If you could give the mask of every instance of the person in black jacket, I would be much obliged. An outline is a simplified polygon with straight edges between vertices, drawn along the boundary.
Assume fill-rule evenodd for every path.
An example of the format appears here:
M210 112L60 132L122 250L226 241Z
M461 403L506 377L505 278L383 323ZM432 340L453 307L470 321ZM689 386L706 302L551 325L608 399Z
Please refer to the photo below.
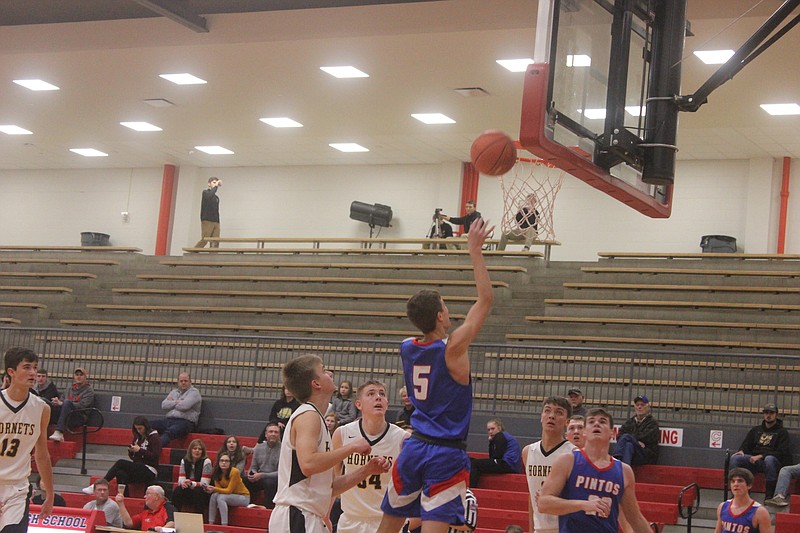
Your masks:
M451 217L447 215L440 215L443 220L448 221L453 224L463 225L464 229L464 234L468 234L472 223L481 216L480 212L476 211L476 203L474 200L470 200L465 203L465 208L466 214L462 217Z
M220 237L219 197L216 194L218 188L222 186L222 181L215 177L211 177L208 181L208 188L202 193L201 210L201 239L195 245L196 249L205 247L207 237ZM211 242L209 247L219 247L219 242Z
M621 426L617 439L617 444L613 456L626 464L633 465L654 464L658 462L660 431L658 423L651 414L651 408L649 400L646 395L639 395L634 400L635 415L628 420Z
M777 418L778 410L775 404L766 404L763 409L763 421L749 431L737 452L731 456L730 468L745 468L754 473L760 472L765 473L766 485L766 493L765 500L773 498L780 469L784 465L792 463L791 445L789 433L783 426L783 421Z
M470 474L470 488L476 488L482 473L520 473L522 469L522 458L520 445L512 435L504 430L502 421L498 418L492 418L486 424L489 443L489 459L470 458L471 465Z

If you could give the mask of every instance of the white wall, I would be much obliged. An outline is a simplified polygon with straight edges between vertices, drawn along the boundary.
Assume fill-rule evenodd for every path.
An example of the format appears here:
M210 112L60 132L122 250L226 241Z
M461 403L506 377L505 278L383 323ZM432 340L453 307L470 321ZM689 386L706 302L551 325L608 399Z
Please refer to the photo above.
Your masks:
M447 214L456 214L460 195L461 167L459 163L437 165L231 168L209 169L186 167L179 169L170 253L179 256L183 247L194 245L199 237L199 199L210 175L225 180L220 193L222 236L320 236L329 237L368 236L368 225L348 219L352 200L390 205L394 213L393 227L381 230L381 237L423 237L428 229L434 209L441 206ZM760 160L684 161L678 164L672 218L664 220L646 218L568 175L557 199L554 217L556 236L564 245L553 250L554 260L595 260L597 251L671 251L700 252L699 241L706 233L736 236L741 252L772 252L776 251L781 161ZM0 171L0 185L4 199L0 222L6 230L1 244L78 244L82 230L109 233L114 244L141 247L147 254L154 251L161 186L162 169L46 170ZM795 159L790 194L786 253L800 253L800 172ZM482 176L478 196L478 209L495 223L499 223L503 204L498 179ZM119 213L128 210L131 222L124 224Z

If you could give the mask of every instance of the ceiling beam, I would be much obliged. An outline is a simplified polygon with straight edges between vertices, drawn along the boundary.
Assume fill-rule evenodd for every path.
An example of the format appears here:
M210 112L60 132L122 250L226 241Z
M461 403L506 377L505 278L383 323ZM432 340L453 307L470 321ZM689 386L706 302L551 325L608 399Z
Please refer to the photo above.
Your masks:
M179 1L173 0L134 0L134 2L152 11L170 19L189 28L198 33L205 33L209 32L205 18L195 13L189 12Z

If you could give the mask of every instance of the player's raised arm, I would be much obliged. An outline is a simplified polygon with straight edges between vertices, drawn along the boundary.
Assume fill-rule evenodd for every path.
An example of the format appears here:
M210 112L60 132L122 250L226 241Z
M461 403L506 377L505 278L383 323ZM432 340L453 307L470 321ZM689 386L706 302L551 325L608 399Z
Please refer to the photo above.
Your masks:
M469 345L478 334L485 320L490 313L493 302L493 292L490 278L482 252L482 248L487 237L495 227L489 227L487 222L480 218L472 223L468 238L469 251L473 267L473 271L477 293L477 300L468 312L463 324L455 330L449 338L445 355L448 369L455 379L463 384L469 381L469 361L467 356Z
M317 413L309 411L300 415L293 421L291 438L295 448L299 465L304 475L309 476L340 466L342 461L351 453L355 452L363 454L368 454L371 448L365 439L360 438L345 446L330 452L321 452L317 450L318 445L320 425Z

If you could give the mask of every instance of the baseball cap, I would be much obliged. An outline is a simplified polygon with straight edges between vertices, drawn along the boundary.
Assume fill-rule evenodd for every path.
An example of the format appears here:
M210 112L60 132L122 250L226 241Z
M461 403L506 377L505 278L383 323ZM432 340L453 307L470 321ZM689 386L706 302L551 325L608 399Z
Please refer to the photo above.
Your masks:
M583 395L582 391L580 389L576 388L572 388L571 390L570 388L567 394L570 395Z
M74 370L74 374L76 374L80 373L86 375L87 373L84 367L79 367Z
M648 397L645 395L640 395L634 398L634 403L638 402L640 401L645 403L648 404L650 403Z
M763 407L762 412L771 412L778 413L778 409L775 404L769 403L771 404L767 404Z

